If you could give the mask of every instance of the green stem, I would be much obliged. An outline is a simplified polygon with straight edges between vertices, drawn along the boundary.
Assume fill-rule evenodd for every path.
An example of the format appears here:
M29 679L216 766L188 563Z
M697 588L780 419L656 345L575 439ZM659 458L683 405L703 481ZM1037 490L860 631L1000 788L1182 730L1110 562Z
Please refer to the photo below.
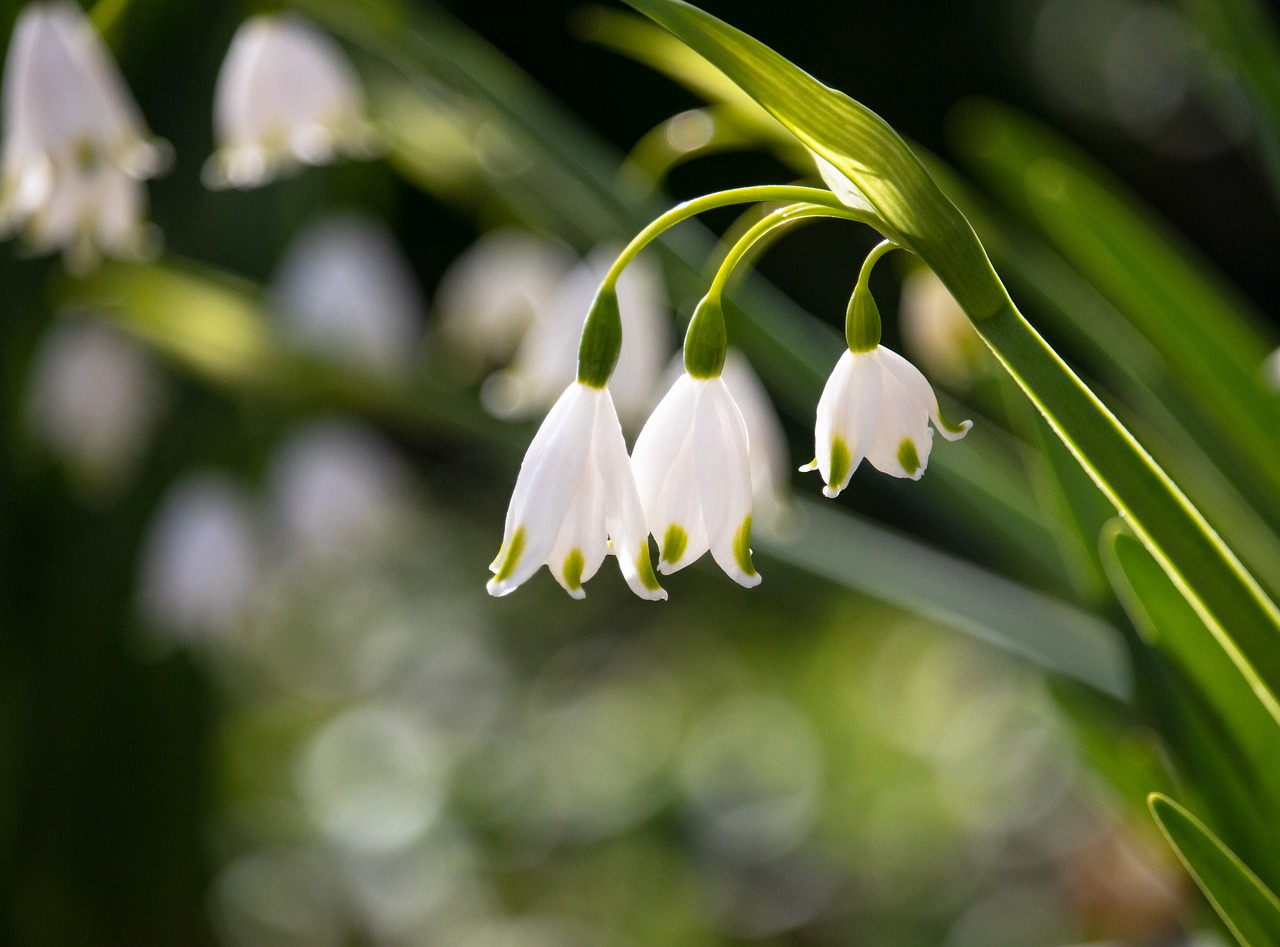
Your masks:
M707 294L699 304L690 322L684 345L684 361L686 370L693 378L712 378L720 375L727 353L727 338L722 305L722 295L730 277L766 236L791 222L819 217L829 217L864 222L867 215L843 207L821 206L809 203L801 203L779 208L753 224L734 243L720 264Z
M872 249L863 262L855 288L850 300L846 316L845 335L849 350L856 353L873 351L880 345L882 329L880 313L869 287L870 275L880 258L898 246L894 241L885 240Z
M871 223L871 215L851 209L841 204L806 202L785 207L772 212L751 226L733 245L718 268L708 292L707 296L719 302L730 277L739 265L746 259L762 238L784 225L801 220L822 217L852 220L856 222Z
M895 249L899 249L899 245L893 241L886 239L874 247L868 254L864 261L860 271L857 286L864 289L868 287L869 278L872 271L880 259L889 252Z
M605 277L601 287L613 287L625 268L646 246L670 227L706 211L735 204L765 202L802 202L844 212L850 212L829 190L798 186L764 185L732 189L707 195L681 203L655 219L635 236L619 255ZM853 212L859 214L855 218L877 226L879 218L870 212Z

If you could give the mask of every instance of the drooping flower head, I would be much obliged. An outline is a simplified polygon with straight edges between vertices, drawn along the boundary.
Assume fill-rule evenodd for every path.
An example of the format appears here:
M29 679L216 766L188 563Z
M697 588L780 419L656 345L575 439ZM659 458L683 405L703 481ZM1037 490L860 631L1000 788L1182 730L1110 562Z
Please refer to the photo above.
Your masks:
M880 344L880 315L867 283L871 270L882 255L895 247L887 240L871 252L863 266L846 318L846 348L827 382L818 404L815 431L815 459L800 470L819 470L826 484L823 494L834 499L844 489L864 457L878 469L893 476L918 480L925 470L932 447L931 424L949 440L961 439L973 424L969 420L954 426L942 419L935 394L922 373L901 356Z
M749 588L762 581L752 562L750 544L752 493L748 459L748 434L740 412L722 377L696 378L683 373L660 403L638 437L632 461L647 522L661 549L658 570L664 573L676 572L710 550L715 561L732 579Z
M319 165L336 161L340 155L363 156L373 151L373 131L365 116L363 96L353 67L339 46L325 34L295 14L253 16L239 27L219 72L215 93L214 126L218 149L205 166L205 182L212 188L253 188L298 165Z
M864 457L881 472L917 481L926 469L932 445L931 423L947 440L958 440L972 427L969 420L955 427L941 418L936 397L924 376L902 356L880 345L867 352L844 351L825 387L818 406L815 433L815 459L800 470L819 470L826 484L823 491L828 498L840 495Z
M530 446L520 470L507 515L502 546L490 569L494 574L486 588L497 597L513 591L545 564L571 597L584 598L582 584L595 574L609 551L616 554L622 574L633 591L644 599L661 600L667 597L653 573L645 521L617 415L608 388L577 381L569 385L548 414Z
M750 544L752 493L747 429L741 413L721 375L726 355L720 300L710 297L702 301L690 325L685 348L685 372L677 379L647 421L636 442L632 463L648 527L660 545L659 572L670 573L690 564L707 551L731 578L749 588L762 581L752 562Z
M769 394L745 355L735 347L729 347L721 375L729 392L740 411L748 433L748 464L750 474L755 522L775 523L786 514L789 504L789 473L791 469L785 432ZM685 371L683 356L671 360L661 391L664 395Z
M139 111L96 30L76 4L64 0L29 4L18 16L5 65L3 81L3 153L0 160L0 233L21 230L37 253L62 248L74 269L84 269L95 263L99 253L125 257L140 255L151 243L144 223L146 198L141 182L161 171L167 159L167 145L151 137Z

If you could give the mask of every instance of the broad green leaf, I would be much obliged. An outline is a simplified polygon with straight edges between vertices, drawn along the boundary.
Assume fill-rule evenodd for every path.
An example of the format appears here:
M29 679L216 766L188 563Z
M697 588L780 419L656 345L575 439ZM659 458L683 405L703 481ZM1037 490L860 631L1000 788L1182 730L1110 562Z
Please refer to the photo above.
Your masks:
M1127 700L1132 686L1127 654L1115 629L1091 614L1026 588L971 564L821 502L797 500L799 525L781 532L759 530L754 538L760 552L850 588L933 619L1026 658L1053 671L1076 678L1105 693Z
M1195 393L1195 402L1226 438L1231 450L1251 461L1249 471L1272 498L1280 496L1280 395L1266 387L1259 367L1278 340L1262 318L1210 266L1103 171L1058 136L1005 107L990 103L971 103L959 113L957 138L971 163L1004 198L1032 215L1063 255L1116 305L1163 357L1174 384Z
M1224 652L1208 636L1202 622L1140 542L1117 520L1102 535L1104 561L1117 596L1141 633L1174 661L1197 687L1226 726L1231 740L1247 758L1257 783L1252 790L1264 794L1280 810L1280 730L1257 695Z
M1012 220L1000 217L952 170L934 158L927 162L931 172L971 221L999 267L1068 350L1079 355L1091 375L1115 396L1111 400L1121 417L1206 516L1208 520L1274 595L1280 588L1280 520L1276 520L1275 498L1258 489L1243 493L1251 484L1238 482L1238 470L1216 429L1198 423L1191 405L1195 394L1174 383L1162 357L1119 311L1038 235ZM1096 541L1097 531L1088 537L1091 545Z
M708 59L773 114L805 144L850 178L896 231L887 235L915 251L943 280L990 347L1113 504L1123 513L1218 641L1264 698L1273 717L1280 718L1280 612L1181 492L1121 424L1023 318L1005 292L970 227L894 131L877 116L839 92L829 89L758 41L681 0L628 0L629 4L659 22Z
M1243 947L1280 947L1280 901L1234 853L1224 845L1199 819L1168 797L1157 793L1149 797L1149 806L1162 832L1221 918Z

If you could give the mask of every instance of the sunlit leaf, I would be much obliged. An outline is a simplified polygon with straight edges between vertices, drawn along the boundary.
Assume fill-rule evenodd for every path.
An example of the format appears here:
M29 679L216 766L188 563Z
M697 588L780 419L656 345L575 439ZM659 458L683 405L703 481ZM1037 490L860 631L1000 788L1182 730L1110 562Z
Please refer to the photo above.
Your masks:
M1267 486L1270 497L1280 496L1280 439L1274 436L1280 421L1280 395L1265 386L1260 366L1277 341L1261 316L1190 248L1127 195L1118 183L1059 137L1009 109L990 103L971 103L960 112L957 137L970 160L988 182L1014 205L1026 209L1058 248L1124 314L1162 356L1175 384L1195 393L1195 402L1225 435L1232 449L1253 462L1247 472Z

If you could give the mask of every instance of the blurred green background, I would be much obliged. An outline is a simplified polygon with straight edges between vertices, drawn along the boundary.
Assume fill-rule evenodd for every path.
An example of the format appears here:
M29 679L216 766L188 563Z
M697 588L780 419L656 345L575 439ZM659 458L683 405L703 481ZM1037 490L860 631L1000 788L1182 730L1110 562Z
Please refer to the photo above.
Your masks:
M164 345L128 349L143 384L131 439L105 467L69 458L32 419L32 378L68 298L82 294L54 258L29 259L13 240L0 247L0 378L4 431L0 465L0 944L902 945L1177 944L1193 926L1190 892L1125 790L1094 770L1076 727L1090 713L1122 722L1106 737L1117 756L1155 767L1155 738L1137 712L993 647L760 552L763 587L745 593L705 563L666 580L673 600L659 608L634 601L607 565L576 604L541 574L508 600L490 600L482 588L529 427L483 419L475 379L457 379L433 309L442 276L484 230L513 223L555 231L554 213L534 223L491 177L429 173L448 136L394 115L386 62L352 45L379 120L425 136L420 167L397 145L387 158L310 169L252 192L209 192L201 185L215 74L236 26L260 5L200 0L132 0L109 40L153 131L173 143L174 167L148 188L167 254L264 286L301 230L333 211L357 211L387 227L410 267L426 339L413 362L439 400L418 415L331 391L295 393L166 358ZM1175 7L1142 0L938 0L889 4L741 1L703 4L886 117L905 135L947 160L952 108L973 94L1009 102L1063 130L1154 205L1260 307L1278 295L1280 227L1248 146L1248 113L1204 67ZM579 121L605 165L696 98L654 71L584 38L579 2L457 2L444 4L459 35L483 37ZM945 471L931 469L920 489L861 470L841 504L1040 591L1081 601L1063 564L1002 544L1000 523L971 527ZM184 489L255 538L238 571L221 564L198 586L235 602L214 621L183 621L146 600L147 554L164 510ZM819 320L838 327L868 235L825 223L780 242L761 273ZM675 168L665 187L675 197L796 177L776 156L731 151ZM794 391L780 393L792 467L811 456L810 428ZM398 14L428 37L440 8L404 3ZM565 228L557 234L584 255L599 237ZM897 282L884 278L880 308L897 311ZM198 292L174 321L203 319ZM20 5L1 3L5 35Z

